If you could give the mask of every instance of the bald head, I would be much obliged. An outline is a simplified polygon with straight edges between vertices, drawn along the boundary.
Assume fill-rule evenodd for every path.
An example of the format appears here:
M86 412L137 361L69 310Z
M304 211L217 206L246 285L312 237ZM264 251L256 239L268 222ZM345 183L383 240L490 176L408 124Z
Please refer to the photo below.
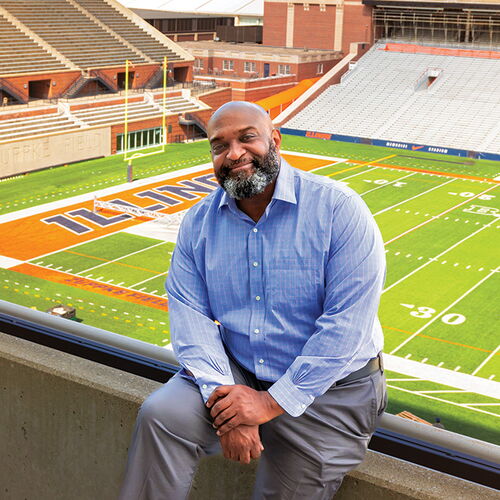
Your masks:
M271 119L265 110L260 106L256 104L243 101L233 101L225 104L218 108L209 120L207 128L208 136L209 140L214 129L218 128L222 124L243 120L245 120L250 123L258 121L259 125L270 132L273 130L273 125Z

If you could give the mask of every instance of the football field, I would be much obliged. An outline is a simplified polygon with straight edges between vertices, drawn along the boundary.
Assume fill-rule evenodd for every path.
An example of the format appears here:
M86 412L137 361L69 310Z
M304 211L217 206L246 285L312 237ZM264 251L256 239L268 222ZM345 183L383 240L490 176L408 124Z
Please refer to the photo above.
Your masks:
M497 429L500 404L497 381L500 376L497 296L499 287L500 203L498 199L498 180L486 170L472 169L460 160L428 162L399 151L371 147L369 159L359 155L342 155L343 150L316 153L312 152L289 152L287 158L294 166L345 183L361 195L374 215L384 238L388 269L379 314L384 329L391 403L389 409L394 412L405 409L432 421L435 416L441 417L446 427L494 442L500 442ZM0 218L0 277L4 299L43 310L57 303L72 304L83 322L159 345L169 346L168 311L164 283L175 242L175 228L117 213L94 211L89 196L85 199L63 198L57 206L35 205L27 212L10 212ZM173 214L185 210L216 187L208 164L170 174L166 177L117 187L112 193L99 193L100 198ZM317 140L321 147L332 146Z

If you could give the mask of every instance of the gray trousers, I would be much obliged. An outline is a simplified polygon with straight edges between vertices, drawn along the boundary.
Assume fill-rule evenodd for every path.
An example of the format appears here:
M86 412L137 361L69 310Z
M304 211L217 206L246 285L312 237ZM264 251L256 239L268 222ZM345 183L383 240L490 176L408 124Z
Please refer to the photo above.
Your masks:
M368 376L339 386L333 386L323 395L317 398L300 417L292 417L286 413L260 426L261 440L265 449L259 461L253 500L310 500L331 499L339 487L345 474L359 464L364 458L368 443L387 402L385 378L380 370ZM187 498L198 462L204 456L220 452L219 440L211 424L212 420L196 385L177 373L170 381L149 396L140 409L131 443L125 477L119 500L182 500ZM258 390L265 390L272 384L256 380L254 376L234 363L230 363L236 384L244 384Z

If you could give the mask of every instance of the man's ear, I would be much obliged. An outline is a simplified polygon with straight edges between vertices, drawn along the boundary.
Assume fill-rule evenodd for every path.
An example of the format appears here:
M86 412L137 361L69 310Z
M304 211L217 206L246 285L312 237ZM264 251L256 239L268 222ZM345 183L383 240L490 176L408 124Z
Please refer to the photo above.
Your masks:
M275 146L279 152L282 140L282 139L280 131L277 129L273 129L272 132L272 140Z

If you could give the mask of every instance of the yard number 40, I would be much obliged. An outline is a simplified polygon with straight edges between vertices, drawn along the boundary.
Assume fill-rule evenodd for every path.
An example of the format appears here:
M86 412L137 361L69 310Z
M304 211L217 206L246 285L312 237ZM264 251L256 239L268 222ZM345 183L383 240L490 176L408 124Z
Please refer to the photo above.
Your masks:
M418 318L431 318L436 314L436 310L432 308L424 306L417 306L409 304L400 304L407 308L412 309L409 314ZM450 325L458 325L464 323L466 319L464 315L457 313L449 313L444 315L440 318L443 323Z

